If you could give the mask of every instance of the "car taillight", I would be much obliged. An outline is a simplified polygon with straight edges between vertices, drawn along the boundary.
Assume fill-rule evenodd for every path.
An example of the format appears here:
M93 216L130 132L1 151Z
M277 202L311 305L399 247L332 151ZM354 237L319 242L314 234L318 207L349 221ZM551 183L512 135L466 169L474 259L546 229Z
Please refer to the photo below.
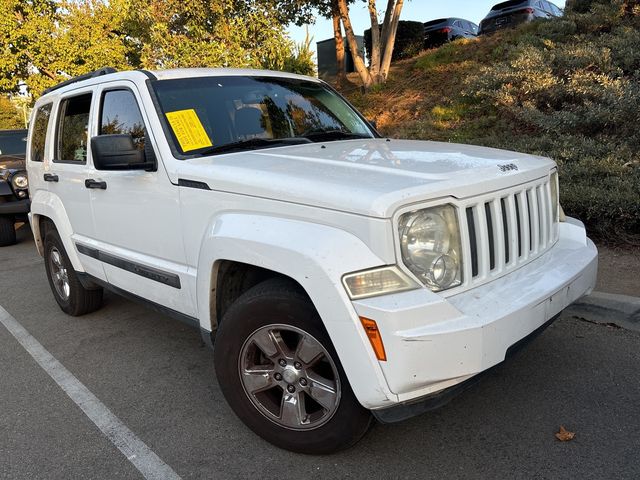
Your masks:
M449 33L451 32L451 28L450 27L446 27L442 29L439 31L442 33Z
M520 11L520 13L523 13L532 14L536 11L532 8L526 8Z

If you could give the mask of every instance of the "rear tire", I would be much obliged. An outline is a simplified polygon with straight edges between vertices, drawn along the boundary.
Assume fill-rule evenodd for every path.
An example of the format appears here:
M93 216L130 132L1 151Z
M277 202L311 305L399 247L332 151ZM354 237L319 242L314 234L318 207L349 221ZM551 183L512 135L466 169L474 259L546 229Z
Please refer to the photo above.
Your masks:
M46 230L44 242L44 254L47 276L54 298L64 312L72 316L80 316L97 310L102 306L103 289L99 287L95 289L85 289L81 283L68 257L58 233L53 226Z
M16 242L15 219L12 215L0 215L0 247L14 245Z
M215 368L221 389L227 401L238 417L257 434L278 447L296 452L310 454L327 454L348 448L362 438L370 426L372 415L359 404L349 384L336 352L317 312L306 294L293 282L281 279L271 279L253 287L238 298L225 314L216 334L214 349Z

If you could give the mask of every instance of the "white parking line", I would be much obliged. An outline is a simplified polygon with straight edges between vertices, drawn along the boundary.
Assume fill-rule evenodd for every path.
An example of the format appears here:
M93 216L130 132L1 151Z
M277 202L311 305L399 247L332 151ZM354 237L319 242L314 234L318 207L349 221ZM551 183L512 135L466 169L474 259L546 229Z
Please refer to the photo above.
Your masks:
M83 384L54 357L14 318L0 305L0 321L42 368L80 408L87 416L139 471L147 479L180 480L178 474L162 460L124 424Z

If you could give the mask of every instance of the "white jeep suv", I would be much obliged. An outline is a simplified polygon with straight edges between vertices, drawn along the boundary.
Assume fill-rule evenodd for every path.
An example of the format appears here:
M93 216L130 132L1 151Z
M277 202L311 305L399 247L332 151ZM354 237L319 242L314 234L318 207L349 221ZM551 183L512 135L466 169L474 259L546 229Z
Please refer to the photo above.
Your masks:
M102 70L69 80L47 92L36 102L29 132L28 169L32 199L30 221L54 297L64 312L78 316L100 308L103 287L145 303L200 329L205 342L214 347L213 357L220 387L233 410L252 430L280 447L305 453L325 453L349 447L365 434L373 417L383 422L396 422L441 405L551 322L568 305L594 288L598 254L581 223L560 213L556 163L546 158L480 147L381 138L369 123L328 85L316 79L276 72L220 69L192 69L151 72Z

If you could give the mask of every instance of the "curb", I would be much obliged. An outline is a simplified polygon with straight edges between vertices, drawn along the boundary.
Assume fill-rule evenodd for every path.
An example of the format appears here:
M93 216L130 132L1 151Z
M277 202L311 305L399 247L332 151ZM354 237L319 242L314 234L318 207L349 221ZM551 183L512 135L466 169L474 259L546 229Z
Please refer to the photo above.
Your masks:
M640 297L605 293L603 292L593 292L593 293L580 299L566 309L565 312L570 315L584 319L588 321L600 324L613 324L622 328L640 332Z

